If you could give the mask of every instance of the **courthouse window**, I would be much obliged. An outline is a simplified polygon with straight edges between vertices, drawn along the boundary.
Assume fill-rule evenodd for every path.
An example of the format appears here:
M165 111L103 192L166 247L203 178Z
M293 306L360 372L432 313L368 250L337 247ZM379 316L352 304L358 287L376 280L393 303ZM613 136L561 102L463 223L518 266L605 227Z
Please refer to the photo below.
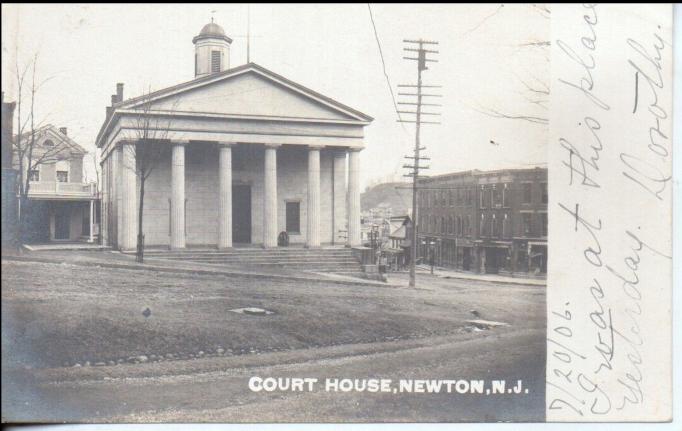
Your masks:
M287 233L300 233L300 202L286 202L286 229Z
M29 181L40 181L40 171L36 169L29 171Z

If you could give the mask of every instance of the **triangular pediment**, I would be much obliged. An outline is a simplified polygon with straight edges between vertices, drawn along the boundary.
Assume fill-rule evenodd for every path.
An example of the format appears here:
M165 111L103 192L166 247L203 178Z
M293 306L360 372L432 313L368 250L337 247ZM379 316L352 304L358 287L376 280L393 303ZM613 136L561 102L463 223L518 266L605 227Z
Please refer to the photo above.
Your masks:
M250 65L197 80L152 94L148 98L129 101L120 106L125 109L134 109L146 104L145 108L154 111L168 111L182 113L200 113L261 118L288 118L333 121L368 122L372 119L364 114L297 84L258 66Z
M46 142L50 140L49 145L59 147L69 151L71 154L84 154L88 152L85 149L74 141L69 136L65 135L54 126L50 124L48 124L36 130L34 134L38 148L44 147ZM22 139L26 140L30 139L31 132L27 132L22 135Z

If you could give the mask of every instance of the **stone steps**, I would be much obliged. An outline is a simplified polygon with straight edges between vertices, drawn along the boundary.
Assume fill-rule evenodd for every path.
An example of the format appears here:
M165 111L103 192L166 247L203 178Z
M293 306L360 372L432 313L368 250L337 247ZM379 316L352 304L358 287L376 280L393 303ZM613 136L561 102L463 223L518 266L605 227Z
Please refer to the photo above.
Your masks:
M325 261L344 262L356 262L355 257L339 256L279 256L275 257L269 256L255 256L251 257L245 256L188 256L184 257L176 256L169 257L157 256L153 256L170 260L217 261L229 262L233 261L238 262L266 262L277 261L286 262L293 261L312 262L321 260Z
M347 276L362 277L363 273L362 267L349 248L322 248L318 249L290 248L265 249L257 248L243 248L227 250L194 250L150 251L145 253L146 257L182 262L193 262L214 265L244 266L254 269L260 268L267 269L290 269L313 272L330 273Z
M173 251L145 251L145 255L150 256L157 256L170 257L175 256L179 257L198 256L285 256L302 255L347 256L351 255L349 250L339 249L332 249L328 250L322 249L293 249L290 251L286 250L254 250L247 249L243 250L235 250L195 251L191 250Z

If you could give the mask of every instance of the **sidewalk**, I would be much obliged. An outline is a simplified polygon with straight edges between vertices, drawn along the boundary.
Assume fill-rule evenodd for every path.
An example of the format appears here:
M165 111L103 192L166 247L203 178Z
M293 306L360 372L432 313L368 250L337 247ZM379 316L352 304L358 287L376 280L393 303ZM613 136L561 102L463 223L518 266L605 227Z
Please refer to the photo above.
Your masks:
M79 242L67 242L63 243L34 244L27 244L21 245L25 250L32 251L58 251L81 250L109 250L112 248L95 243Z
M137 270L146 270L173 273L182 273L236 277L255 278L309 282L318 282L335 284L392 287L397 286L375 281L330 274L310 273L281 269L269 271L262 268L252 269L242 266L238 267L223 265L216 265L194 262L172 261L163 259L145 258L145 264L136 263L134 255L123 254L117 251L111 251L99 249L93 250L59 250L29 252L19 255L2 255L3 260L75 265L82 266L97 266L105 268Z
M463 272L441 268L434 268L434 276L441 278L447 278L494 282L495 283L517 284L541 286L546 286L547 282L546 279L540 279L517 276L508 276L492 274L478 274ZM417 265L417 272L422 273L430 273L430 266L421 265Z

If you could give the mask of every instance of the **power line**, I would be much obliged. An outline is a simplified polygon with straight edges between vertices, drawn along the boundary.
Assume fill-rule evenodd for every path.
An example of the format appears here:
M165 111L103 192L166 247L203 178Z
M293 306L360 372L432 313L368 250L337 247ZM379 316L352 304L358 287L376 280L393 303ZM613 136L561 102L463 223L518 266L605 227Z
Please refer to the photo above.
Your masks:
M377 44L383 69L383 73L392 99L395 111L398 112L398 108L396 100L389 77L387 73L386 66L381 45L370 4L367 3L370 19ZM405 126L401 124L404 132L407 133ZM398 113L398 119L402 120L400 113Z
M383 72L396 113L397 113L401 128L407 137L409 134L402 120L402 116L398 108L398 104L386 69L386 65L380 40L373 15L371 5L367 3L370 19L381 60ZM393 172L398 172L401 168L399 159ZM402 198L396 190L396 193Z

